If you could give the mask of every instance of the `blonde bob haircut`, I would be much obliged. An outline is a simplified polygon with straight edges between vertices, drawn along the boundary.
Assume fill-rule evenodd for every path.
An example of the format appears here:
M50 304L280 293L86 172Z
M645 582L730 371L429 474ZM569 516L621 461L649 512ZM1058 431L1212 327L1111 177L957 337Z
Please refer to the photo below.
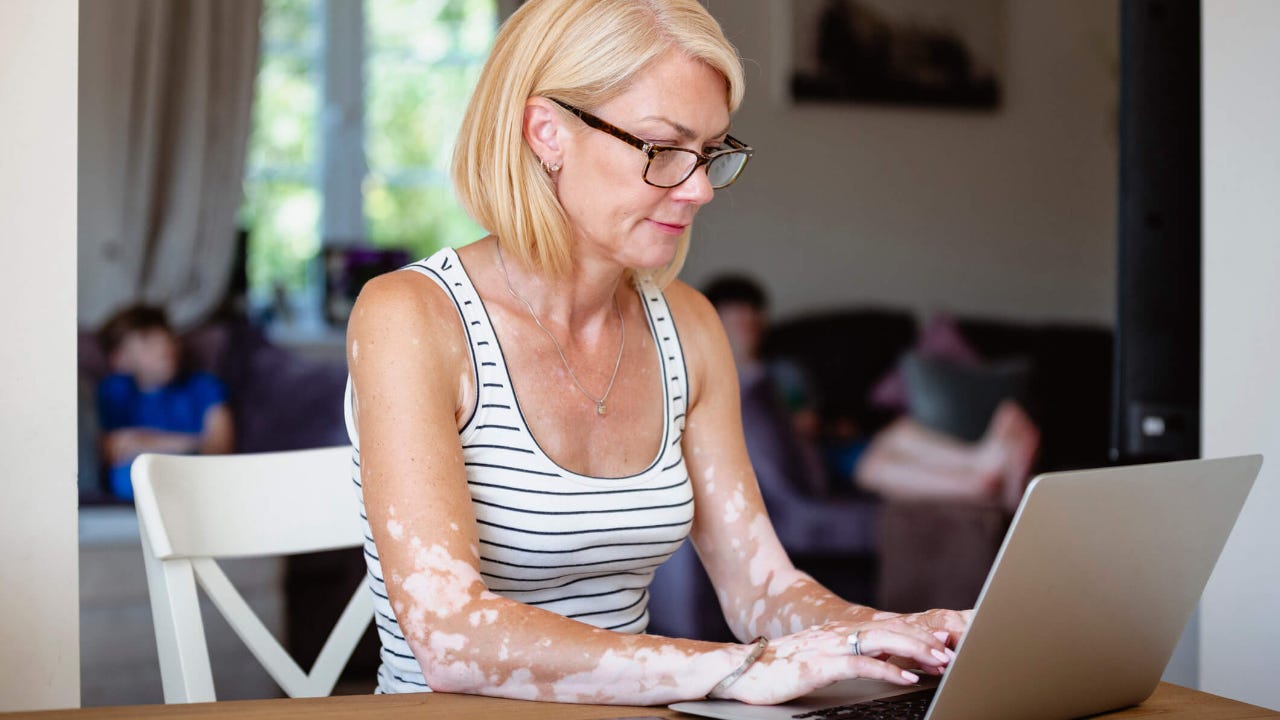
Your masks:
M549 177L522 135L526 100L536 96L550 97L589 110L623 93L639 73L672 50L705 63L725 77L729 112L740 106L745 88L741 60L714 18L695 0L529 0L502 25L466 111L453 156L452 179L461 204L475 221L497 237L505 254L552 276L564 276L572 267L572 230ZM653 273L653 280L663 287L678 274L687 254L690 234L686 231L669 266Z

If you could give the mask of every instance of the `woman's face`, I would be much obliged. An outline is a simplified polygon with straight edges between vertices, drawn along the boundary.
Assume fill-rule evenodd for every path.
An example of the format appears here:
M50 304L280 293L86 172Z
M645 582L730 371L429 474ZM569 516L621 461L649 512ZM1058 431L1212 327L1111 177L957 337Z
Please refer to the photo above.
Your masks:
M640 150L608 134L593 129L566 115L566 125L571 129L557 183L558 196L575 230L575 254L579 259L596 258L639 269L656 269L666 266L674 256L680 237L686 232L699 208L713 198L704 166L679 186L665 189L649 185L642 179L647 157ZM607 103L586 110L647 142L708 152L722 142L730 124L726 83L722 76L705 63L672 52L637 76L630 89Z

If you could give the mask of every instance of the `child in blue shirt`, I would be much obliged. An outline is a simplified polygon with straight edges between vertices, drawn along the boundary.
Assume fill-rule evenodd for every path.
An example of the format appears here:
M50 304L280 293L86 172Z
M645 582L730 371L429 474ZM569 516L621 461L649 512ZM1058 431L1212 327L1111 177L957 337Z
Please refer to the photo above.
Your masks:
M129 468L134 458L144 452L179 454L220 454L232 452L234 428L223 383L207 372L183 372L180 361L181 347L162 309L139 305L117 312L98 333L112 371L98 386L98 405L102 434L102 451L108 470L108 485L113 495L126 500L134 498Z

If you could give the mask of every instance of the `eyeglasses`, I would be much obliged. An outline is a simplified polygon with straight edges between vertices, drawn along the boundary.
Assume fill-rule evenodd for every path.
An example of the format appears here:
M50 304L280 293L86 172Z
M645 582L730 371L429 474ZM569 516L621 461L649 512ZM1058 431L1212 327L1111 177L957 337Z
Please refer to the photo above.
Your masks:
M651 144L593 115L554 98L549 98L575 115L590 127L606 133L644 152L648 158L642 177L646 183L659 188L671 188L682 184L700 167L707 166L707 176L712 189L725 188L736 180L753 153L753 149L727 134L721 148L705 154L684 148Z

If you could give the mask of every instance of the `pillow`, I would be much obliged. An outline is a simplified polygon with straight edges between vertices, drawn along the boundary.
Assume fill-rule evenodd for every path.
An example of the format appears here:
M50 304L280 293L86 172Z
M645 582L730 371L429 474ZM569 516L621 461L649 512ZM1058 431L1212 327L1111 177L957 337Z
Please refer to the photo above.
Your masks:
M919 335L913 350L921 356L964 365L978 365L981 361L980 355L961 334L957 322L950 314L936 313L930 319ZM881 409L898 413L906 412L909 406L905 379L900 361L872 387L869 398L870 404Z
M1027 359L1018 358L991 364L963 364L927 357L917 352L910 352L904 359L902 365L910 417L925 426L967 442L975 442L982 437L997 407L1005 400L1013 400L1025 407L1030 375L1031 365Z

